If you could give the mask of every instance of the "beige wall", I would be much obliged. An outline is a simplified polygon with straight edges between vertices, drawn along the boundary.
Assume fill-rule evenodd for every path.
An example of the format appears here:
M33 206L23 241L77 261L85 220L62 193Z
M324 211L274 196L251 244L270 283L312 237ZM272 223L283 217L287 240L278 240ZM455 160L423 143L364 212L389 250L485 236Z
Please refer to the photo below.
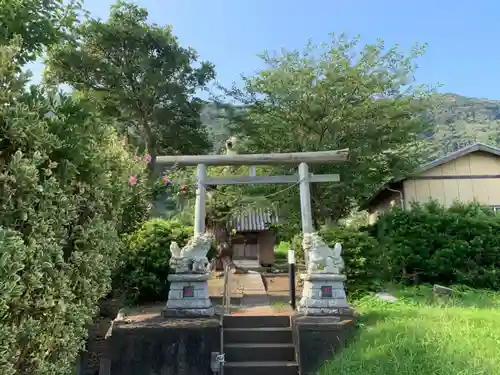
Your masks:
M415 201L422 203L434 199L446 206L450 206L455 201L471 202L475 200L483 204L493 206L500 206L500 164L500 157L490 154L482 152L477 152L467 155L434 168L423 173L418 178L405 180L403 185L405 206L410 207L410 202ZM446 178L438 178L443 176Z

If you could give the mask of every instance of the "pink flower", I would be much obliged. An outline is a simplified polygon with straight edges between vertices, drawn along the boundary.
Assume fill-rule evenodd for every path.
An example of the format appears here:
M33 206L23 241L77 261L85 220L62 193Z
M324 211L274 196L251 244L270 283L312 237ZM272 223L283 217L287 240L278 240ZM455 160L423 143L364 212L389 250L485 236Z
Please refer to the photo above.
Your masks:
M132 186L136 185L137 181L136 177L134 176L130 176L130 183Z
M146 162L149 163L151 162L152 158L150 154L146 154L145 157Z
M162 179L165 184L168 184L169 183L169 179L166 175L165 177L162 178L164 179Z
M141 157L137 155L135 157L136 162L137 161L141 161Z

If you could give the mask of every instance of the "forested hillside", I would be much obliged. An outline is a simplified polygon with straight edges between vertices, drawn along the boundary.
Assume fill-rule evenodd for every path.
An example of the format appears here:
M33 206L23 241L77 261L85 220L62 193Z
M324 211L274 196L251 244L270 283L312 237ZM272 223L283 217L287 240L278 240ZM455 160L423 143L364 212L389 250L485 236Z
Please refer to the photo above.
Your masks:
M431 114L435 124L435 130L428 139L431 143L432 151L433 156L440 156L454 151L469 144L477 142L481 142L497 146L500 142L500 101L484 99L470 98L453 94L445 94L436 96L437 104Z
M449 93L436 95L436 106L429 115L434 123L434 130L424 135L429 144L429 158L439 157L459 149L472 143L481 142L492 145L500 145L500 100L494 100L471 98ZM202 120L208 129L214 144L214 152L218 152L224 141L230 134L228 127L228 121L225 117L226 110L215 104L211 103L205 106L202 115Z

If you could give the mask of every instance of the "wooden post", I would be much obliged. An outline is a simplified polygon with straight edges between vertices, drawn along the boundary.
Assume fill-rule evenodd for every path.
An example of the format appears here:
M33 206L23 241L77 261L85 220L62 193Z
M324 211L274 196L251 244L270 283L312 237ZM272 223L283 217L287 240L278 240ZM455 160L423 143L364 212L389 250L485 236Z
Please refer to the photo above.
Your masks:
M204 234L205 230L205 214L206 186L205 186L207 174L207 169L205 164L197 164L197 186L196 191L195 212L194 235L196 236Z
M288 251L289 276L290 290L290 304L292 308L294 312L296 308L296 296L295 275L295 256L294 249L290 248Z
M303 235L313 233L313 226L311 205L310 198L310 182L309 177L308 167L307 163L299 163L299 175L300 199L301 213L302 229ZM305 250L304 255L306 266L307 268L308 262L308 255Z

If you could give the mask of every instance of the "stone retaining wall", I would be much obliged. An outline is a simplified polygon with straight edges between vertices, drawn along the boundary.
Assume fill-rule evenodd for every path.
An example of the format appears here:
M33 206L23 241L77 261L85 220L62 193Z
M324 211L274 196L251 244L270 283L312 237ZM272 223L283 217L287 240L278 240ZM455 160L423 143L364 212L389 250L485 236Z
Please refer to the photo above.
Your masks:
M112 334L108 341L108 351L107 356L110 362L110 375L212 375L211 366L211 353L219 351L220 343L220 322L216 319L191 319L167 320L157 317L143 321L131 323L119 322L114 324Z

